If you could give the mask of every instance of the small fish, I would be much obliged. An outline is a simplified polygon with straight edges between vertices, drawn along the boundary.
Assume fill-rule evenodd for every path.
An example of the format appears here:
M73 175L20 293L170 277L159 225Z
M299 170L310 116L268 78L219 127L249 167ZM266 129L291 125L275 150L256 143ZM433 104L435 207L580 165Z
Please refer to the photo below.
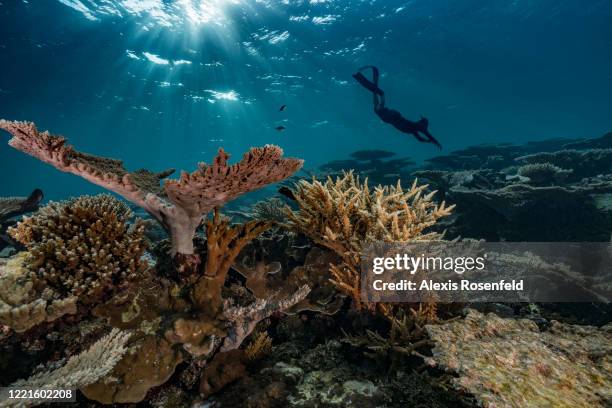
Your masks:
M278 190L278 193L293 201L296 201L295 195L291 189L285 186L281 186Z
M284 104L279 108L279 111L284 111L287 106L288 105Z
M286 127L282 125L278 125L280 126L275 127L275 131L276 130L280 132L283 132L286 128Z

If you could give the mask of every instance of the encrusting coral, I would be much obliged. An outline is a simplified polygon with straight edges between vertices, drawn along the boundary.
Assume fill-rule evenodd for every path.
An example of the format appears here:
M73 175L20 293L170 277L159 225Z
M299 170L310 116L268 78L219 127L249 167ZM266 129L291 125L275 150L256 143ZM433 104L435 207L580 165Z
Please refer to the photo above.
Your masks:
M62 296L76 296L82 304L92 304L107 299L124 284L139 278L148 266L147 262L141 259L146 247L144 237L144 227L138 221L130 226L127 221L132 217L132 212L126 204L109 195L84 196L63 202L51 202L33 215L25 218L15 227L9 229L9 234L27 248L29 254L25 264L35 275L35 285L50 288Z
M77 300L75 296L62 297L49 288L35 288L33 273L24 265L28 255L25 251L7 259L0 259L0 325L6 325L18 333L23 332L41 323L53 321L65 315L77 313Z
M521 407L525 406L576 407L608 407L612 398L612 345L610 334L610 325L600 328L568 325L553 321L551 327L542 332L532 320L503 319L491 313L486 315L471 309L465 319L442 324L425 326L428 334L435 343L433 358L443 368L458 375L453 381L454 386L472 393L484 407Z
M93 183L119 194L129 201L144 209L164 226L172 238L172 253L187 256L194 254L193 238L205 215L215 207L218 207L242 194L282 180L291 175L303 165L301 160L289 158L282 158L282 151L279 147L268 145L262 148L253 148L245 154L240 162L233 165L227 165L228 155L221 149L211 165L200 163L198 169L191 173L182 172L179 180L167 180L161 188L160 181L173 173L171 169L157 174L144 169L128 173L120 160L99 157L79 152L67 144L63 137L51 135L47 132L39 132L34 123L0 120L0 127L13 135L9 145L55 167L59 170L77 175Z
M294 193L299 209L295 211L288 209L289 226L310 237L314 242L331 250L341 257L342 262L330 268L334 283L339 290L351 297L357 309L366 308L371 309L373 305L363 304L360 295L360 257L364 243L377 241L396 242L438 240L443 236L436 232L425 232L427 228L433 226L437 220L450 214L454 206L446 206L444 202L437 204L432 201L435 192L424 194L425 185L418 186L416 180L408 190L404 190L399 181L396 186L378 186L371 192L366 180L362 182L350 172L346 172L334 180L330 178L324 183L315 179L311 182L302 180L297 184Z

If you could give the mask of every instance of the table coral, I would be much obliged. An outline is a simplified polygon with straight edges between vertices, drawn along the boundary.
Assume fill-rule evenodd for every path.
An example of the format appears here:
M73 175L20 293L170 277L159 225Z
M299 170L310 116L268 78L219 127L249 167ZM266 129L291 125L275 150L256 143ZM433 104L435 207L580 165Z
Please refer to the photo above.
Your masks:
M485 315L471 309L465 319L438 325L426 325L427 331L436 344L433 350L434 358L441 367L458 375L454 382L455 386L472 393L484 407L540 407L544 406L565 407L608 407L612 397L612 339L610 327L576 326L553 322L550 329L541 332L535 323L526 319L502 319L492 313Z
M260 148L253 148L246 153L241 161L233 165L227 163L229 156L222 148L210 166L201 162L193 173L182 172L179 180L167 180L161 188L160 181L170 175L173 170L156 173L144 169L133 172L127 171L120 160L99 157L79 152L67 144L62 136L54 136L47 132L39 132L34 123L0 120L0 127L13 135L9 145L55 167L61 171L72 173L118 194L147 211L166 228L172 239L172 254L194 255L193 237L204 216L214 208L220 206L244 193L258 189L268 184L280 181L290 176L302 166L302 160L281 157L283 152L279 147L270 145Z
M92 314L105 319L108 325L136 331L130 350L108 376L82 390L88 397L104 403L124 403L141 401L150 389L166 382L182 360L195 361L202 365L217 354L238 349L260 321L279 311L286 310L304 299L311 290L305 282L288 281L280 290L238 306L231 297L223 297L223 288L230 268L241 251L248 243L272 225L269 221L255 220L233 225L219 211L220 206L242 194L286 178L302 166L302 160L281 158L282 150L274 145L251 149L238 164L227 164L228 155L221 149L211 165L202 164L192 174L182 173L179 180L167 180L162 188L160 181L171 174L172 170L156 173L145 170L127 172L120 161L77 152L60 137L38 131L32 123L0 121L0 127L13 135L10 145L56 167L60 170L78 175L118 194L144 209L163 225L169 233L172 243L170 254L176 263L170 272L164 269L163 253L155 266L134 282L131 278L138 275L144 243L142 227L138 222L131 230L124 227L128 207L106 197L94 205L89 205L97 199L77 199L65 204L51 204L37 215L25 220L12 231L12 235L28 246L30 267L36 275L35 283L66 295L78 296L80 302L92 309ZM203 224L206 233L205 245L200 239L197 253L194 244L195 230ZM204 216L214 208L214 215L209 220ZM200 255L206 253L206 260L200 263Z

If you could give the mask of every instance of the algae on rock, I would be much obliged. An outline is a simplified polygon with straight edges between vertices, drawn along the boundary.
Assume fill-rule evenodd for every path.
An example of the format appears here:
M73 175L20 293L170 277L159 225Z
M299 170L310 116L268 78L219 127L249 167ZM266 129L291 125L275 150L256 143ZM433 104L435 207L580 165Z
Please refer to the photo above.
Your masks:
M506 406L519 407L608 407L612 399L612 329L609 325L601 328L569 325L553 321L549 329L541 331L532 320L503 319L491 313L486 315L471 309L465 319L438 325L427 325L426 330L434 342L433 357L440 367L459 376L453 380L454 385L473 394L483 406L492 408Z

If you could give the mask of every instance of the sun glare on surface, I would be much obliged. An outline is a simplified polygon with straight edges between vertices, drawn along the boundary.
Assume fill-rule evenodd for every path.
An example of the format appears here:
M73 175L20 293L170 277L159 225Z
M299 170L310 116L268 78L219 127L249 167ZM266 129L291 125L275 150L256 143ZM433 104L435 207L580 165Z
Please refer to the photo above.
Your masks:
M225 8L229 5L234 5L239 3L239 0L180 0L176 3L182 10L186 18L190 23L198 25L211 23L218 24L223 24L226 18L225 13Z

